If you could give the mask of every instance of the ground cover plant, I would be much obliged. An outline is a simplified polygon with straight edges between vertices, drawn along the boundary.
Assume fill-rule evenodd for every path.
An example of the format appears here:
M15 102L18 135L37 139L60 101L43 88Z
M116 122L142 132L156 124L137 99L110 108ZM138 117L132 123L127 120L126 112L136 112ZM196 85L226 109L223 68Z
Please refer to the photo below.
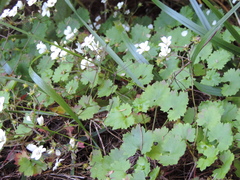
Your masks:
M99 0L94 6L95 1L48 0L44 1L31 0L23 1L11 1L5 0L0 2L1 62L0 74L0 171L3 179L19 178L26 179L133 179L235 179L240 177L239 147L240 131L240 82L239 58L240 52L239 1L230 1L225 4L219 4L207 0L199 1L192 0L188 3L178 4L174 9L173 4L156 0L140 2ZM98 6L97 14L93 9ZM141 15L138 11L142 8Z

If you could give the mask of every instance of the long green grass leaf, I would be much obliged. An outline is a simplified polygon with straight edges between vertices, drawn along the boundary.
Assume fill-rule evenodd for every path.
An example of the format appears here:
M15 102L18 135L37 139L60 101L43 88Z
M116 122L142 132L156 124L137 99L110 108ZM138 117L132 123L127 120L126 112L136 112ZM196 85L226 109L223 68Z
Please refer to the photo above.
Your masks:
M34 62L42 56L41 54L40 56L36 57L31 63L30 67L29 68L29 74L32 79L41 89L44 92L52 98L68 113L79 125L84 131L87 135L87 136L93 140L93 142L95 142L91 137L89 132L86 129L82 123L79 119L78 117L64 100L56 91L45 82L42 79L39 75L35 73L31 66L33 62ZM95 144L97 145L96 142Z
M69 0L65 0L65 1L72 10L76 15L79 19L89 31L96 39L105 49L106 51L114 60L120 67L124 69L127 74L132 78L133 82L137 84L139 87L143 88L143 86L142 84L137 78L130 70L129 68L125 67L125 65L124 63L118 55L113 51L111 47L107 45L101 37L94 31L91 28L80 16L75 9L72 4Z
M211 26L208 21L206 17L200 7L196 0L190 0L190 2L192 6L195 11L195 12L197 15L199 19L205 28L205 29L209 30L211 27Z
M227 20L225 23L224 21L224 24L228 31L229 31L236 41L240 43L240 35ZM213 6L208 0L203 0L203 1L211 10L220 20L223 16L218 10L218 9Z
M182 24L201 36L205 35L208 31L202 27L198 25L192 21L188 19L179 13L170 8L162 3L158 0L152 0L154 3L166 13L170 16L178 21ZM234 53L232 54L240 55L240 48L221 39L217 37L213 37L212 40L212 42L228 51ZM239 3L233 7L228 13L231 14L235 12L240 6L240 3ZM225 16L226 18L226 15Z
M211 28L202 38L200 43L197 45L192 53L191 58L191 62L192 60L193 64L197 56L205 45L209 42L220 28L227 19L237 10L238 6L236 6L233 8L218 21L216 25ZM240 6L240 3L238 3L239 4Z
M194 80L194 84L197 88L198 89L203 92L210 95L219 96L223 96L221 92L221 88L214 87L202 84L195 81Z

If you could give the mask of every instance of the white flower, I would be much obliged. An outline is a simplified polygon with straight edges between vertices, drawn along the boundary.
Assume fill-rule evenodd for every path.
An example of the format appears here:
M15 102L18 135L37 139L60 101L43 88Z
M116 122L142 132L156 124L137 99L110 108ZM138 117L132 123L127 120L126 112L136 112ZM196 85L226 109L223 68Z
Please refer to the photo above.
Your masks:
M28 5L31 6L36 3L37 0L27 0Z
M14 17L17 13L17 6L15 6L9 11L9 15L7 16L11 17Z
M124 14L128 15L129 13L130 15L130 10L129 9L125 11Z
M0 96L0 112L2 112L5 99L6 98L2 96L1 98Z
M81 45L78 41L76 44L77 48L75 49L78 53L83 54L84 53L82 49Z
M44 120L43 116L41 116L37 118L37 121L40 126L44 125Z
M66 56L68 52L63 50L61 50L59 56L60 57L62 58ZM69 48L65 47L65 49L69 50Z
M30 122L32 122L31 117L30 116L26 116L26 120Z
M116 10L113 14L113 17L116 18L118 14L118 12Z
M101 26L101 24L98 24L94 23L94 25L97 31L98 30L99 30Z
M106 0L101 0L101 3L106 3L108 1Z
M95 66L92 62L91 64L92 59L91 58L87 58L85 57L81 62L80 68L83 70L89 67L94 67Z
M46 52L47 51L47 47L44 43L43 44L41 40L38 45L37 43L37 46L36 47L39 52L39 54L42 54Z
M211 11L212 10L207 10L206 13L206 15L209 15Z
M23 9L24 5L23 5L22 1L18 1L16 5L15 6L20 9Z
M54 148L52 148L48 150L47 153L50 154L54 153Z
M46 2L45 1L42 7L42 14L40 15L44 16L48 15L46 16L50 17L50 14L49 7L48 7Z
M139 49L137 49L137 51L139 54L143 54L142 53L150 50L150 46L148 45L148 41L143 42L145 43L141 43L138 45Z
M149 24L148 27L149 29L153 29L153 24Z
M94 38L92 34L88 35L90 36L85 37L83 44L82 42L82 47L87 47L91 49L92 49L92 43L94 40Z
M57 0L48 0L47 2L47 6L50 7L52 7L56 4Z
M73 138L71 138L69 143L72 148L76 147L75 146L75 139Z
M62 164L60 162L64 160L65 159L61 159L57 158L55 164L53 168L53 170L54 172L57 168L58 167Z
M60 156L61 155L61 151L57 149L56 150L55 152L56 156Z
M212 23L213 26L216 25L217 21L215 19Z
M122 7L124 3L125 2L119 2L117 5L118 9L120 10Z
M5 131L4 132L1 128L0 131L0 150L1 150L3 146L6 142L6 138Z
M101 20L101 16L99 15L95 18L95 22L99 22L97 21Z
M66 26L68 27L64 30L64 34L66 35L66 40L73 40L76 32L77 32L77 30L75 27L73 31L72 32L72 28L70 26Z
M235 4L237 0L232 0L232 3Z
M188 30L186 30L181 33L181 34L183 37L187 36L188 32Z
M9 16L10 10L11 9L5 9L2 14L1 13L0 19L2 19L8 16Z
M170 46L171 42L171 40L172 36L167 37L165 36L164 36L161 38L162 42L163 43L159 43L160 48L162 46L163 46L164 43L164 46Z
M159 53L159 57L166 57L171 51L171 49L169 47L165 46L166 47L162 46L161 48L161 52Z
M59 54L61 51L61 49L53 45L50 47L51 53L51 59L54 60L58 58ZM55 41L53 42L57 45L59 44Z
M129 32L130 28L128 25L122 24L124 25L122 25L125 30L125 31Z
M43 148L43 145L39 146L41 147L37 147L37 146L33 144L29 144L26 148L31 151L32 151L32 153L31 158L37 160L39 160L41 158L42 154L42 153L46 151L46 148Z

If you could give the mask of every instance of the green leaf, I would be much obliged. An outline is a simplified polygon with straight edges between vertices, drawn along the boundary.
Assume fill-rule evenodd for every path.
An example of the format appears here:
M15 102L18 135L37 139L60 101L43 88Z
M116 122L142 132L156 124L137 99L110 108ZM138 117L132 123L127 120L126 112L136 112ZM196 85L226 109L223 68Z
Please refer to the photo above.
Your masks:
M75 79L74 79L70 81L69 81L66 86L66 92L69 94L75 94L79 86L79 81Z
M89 83L90 83L91 87L95 87L97 85L98 81L98 71L93 70L89 69L87 69L81 73L81 82L85 85Z
M152 74L153 69L153 65L149 64L137 63L135 63L130 66L129 67L129 68L132 72L138 79L143 85L148 84L152 81L153 77L153 72ZM124 70L122 70L118 68L119 69L118 72L119 74L124 73ZM129 77L128 74L127 77Z
M231 125L228 123L219 123L217 124L209 130L208 134L208 138L210 142L214 142L216 139L216 141L218 145L215 145L219 151L223 151L229 149L230 146L232 145L233 139L231 128Z
M133 23L133 24L137 24L145 26L147 26L152 23L152 18L148 16L143 16L139 17L141 16L136 16L135 18L134 16Z
M193 35L191 30L184 28L178 27L168 32L168 36L172 36L172 40L171 45L175 51L180 50L184 50L184 46L188 45L191 41ZM180 35L185 31L187 32L187 35L185 36Z
M160 167L157 167L155 168L151 171L149 175L150 179L150 180L154 180L157 179L158 176L160 171Z
M174 136L170 131L164 138L162 145L161 154L158 159L162 165L166 166L171 165L177 164L181 156L183 156L186 149L186 144L180 136Z
M101 97L108 96L116 91L117 87L117 86L112 84L114 83L109 79L105 80L99 80L99 82L98 82L100 86L98 88L98 93L97 91L98 97Z
M118 34L118 30L116 26L111 27L109 30L106 31L106 38L107 36L110 40L109 44L112 45L122 42L122 36L119 36Z
M205 108L201 109L201 110L197 115L197 120L198 125L203 126L207 128L212 130L216 125L220 123L222 114L223 114L223 108L221 107L217 107L214 105L210 105Z
M205 76L204 75L201 81L202 84L210 86L216 86L221 82L221 78L219 73L217 72L215 71L217 70L208 70Z
M82 96L78 103L83 109L82 109L77 113L82 120L86 120L94 117L93 116L93 115L98 112L100 108L96 102L94 102L91 96Z
M219 49L221 50L217 50L212 53L207 60L208 68L211 68L219 70L223 68L224 68L225 64L229 61L231 60L232 54L227 51L223 49Z
M140 172L142 173L142 175L141 173L142 177L147 177L150 171L150 163L149 163L147 158L145 157L139 157L137 161L135 166L134 167L134 172L133 176L136 180L136 174Z
M220 156L220 160L224 163L220 166L222 167L213 171L213 177L217 179L223 179L227 176L226 175L231 168L232 163L234 159L234 154L229 150L222 152Z
M155 160L159 159L159 157L162 153L162 146L164 139L164 137L168 134L168 130L165 126L160 129L155 129L153 132L153 139L154 143L153 143L151 151L149 151L146 155L152 159Z
M154 22L154 27L155 31L158 31L163 28L170 28L174 27L178 25L178 22L166 13L167 12L162 11L159 15Z
M222 82L228 82L228 84L224 84L222 88L222 94L225 96L229 96L234 95L239 91L240 87L240 71L239 69L235 70L233 69L229 69L228 71L224 73L224 75L222 79Z
M131 133L127 133L123 135L123 142L124 142L121 147L122 150L124 150L124 154L128 156L131 156L135 154L137 150L139 150L144 154L150 151L153 143L153 136L152 132L148 131L146 133L145 129L138 124L136 127L131 130Z
M188 101L188 96L186 92L184 92L170 91L170 89L165 81L161 81L163 82L155 82L154 84L147 86L147 87L140 97L136 99L137 100L133 102L134 107L136 107L138 111L142 110L146 110L146 106L151 107L156 106L160 106L163 111L168 113L168 118L171 120L176 120L182 116L185 112L187 107ZM143 104L139 104L140 102L144 102Z
M19 171L23 173L24 175L29 177L30 176L34 175L34 168L31 162L31 160L25 157L24 157L20 159L19 162L20 168L19 166Z
M73 63L65 63L63 62L55 69L54 74L52 78L52 80L56 83L62 81L63 81L63 82L68 80L69 78L69 73L70 73L73 66Z
M192 80L193 82L194 78L192 78L190 73L189 72L188 68L183 69L185 70L178 69L176 72L177 73L176 77L174 72L173 74L174 78L173 78L169 80L171 84L171 87L175 90L185 90L192 86Z
M150 32L150 29L149 29L146 27L142 25L137 24L131 28L131 38L134 44L135 43L141 43L149 40L148 34L149 36Z
M133 115L132 114L132 108L129 104L125 103L117 107L112 108L110 112L104 122L107 126L110 126L114 128L112 129L117 129L122 128L120 129L125 129L129 127L134 124L135 120Z
M111 159L107 158L109 157L107 156L103 158L100 150L93 150L92 154L92 158L90 162L91 167L90 171L91 173L91 177L93 178L97 178L101 180L105 180L108 172L110 171L110 167L109 164L111 164Z
M203 142L200 142L197 146L198 153L199 153L203 154L202 158L201 156L197 163L197 167L200 168L201 171L205 170L205 169L213 163L214 163L214 162L217 158L217 156L219 152L219 150L212 145L209 145L202 141Z

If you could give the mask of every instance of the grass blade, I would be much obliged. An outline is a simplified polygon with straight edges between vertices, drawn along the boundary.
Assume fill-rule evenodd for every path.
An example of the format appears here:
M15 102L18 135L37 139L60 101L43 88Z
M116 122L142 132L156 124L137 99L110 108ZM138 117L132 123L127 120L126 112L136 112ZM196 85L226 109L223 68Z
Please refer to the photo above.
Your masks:
M179 13L170 8L162 3L158 0L152 0L156 5L173 18L180 22L180 23L184 25L196 33L202 36L209 32L208 31L202 27L198 25L192 21L188 19ZM217 37L213 37L212 40L215 44L236 55L240 55L240 48L223 40L222 39ZM240 7L240 3L239 3L235 5L225 16L233 13Z
M197 15L200 20L202 24L205 28L205 29L209 30L211 27L211 26L208 21L206 17L201 9L199 5L196 1L197 0L190 0L190 2Z
M225 26L234 38L236 41L240 43L240 35L227 20L225 23L224 21L224 24ZM218 10L218 9L213 6L208 0L203 0L203 1L211 10L220 20L223 16Z
M56 91L45 82L44 82L40 76L38 76L32 68L31 66L33 62L34 62L42 56L43 55L40 55L34 59L31 63L30 67L29 68L29 74L32 79L38 86L41 90L51 97L67 112L79 125L82 128L89 138L91 138L92 140L95 144L97 147L97 144L95 142L90 135L90 134L86 129L82 123L79 119L78 117L64 100Z
M198 89L203 92L210 95L219 96L223 96L221 92L221 88L214 87L202 84L195 81L194 80L194 84L197 88Z
M211 28L202 38L200 43L196 46L192 53L191 58L191 62L192 60L193 64L197 56L205 45L209 42L220 28L227 19L235 12L240 5L240 3L238 3L239 6L237 6L237 5L233 8L218 21L216 25Z

